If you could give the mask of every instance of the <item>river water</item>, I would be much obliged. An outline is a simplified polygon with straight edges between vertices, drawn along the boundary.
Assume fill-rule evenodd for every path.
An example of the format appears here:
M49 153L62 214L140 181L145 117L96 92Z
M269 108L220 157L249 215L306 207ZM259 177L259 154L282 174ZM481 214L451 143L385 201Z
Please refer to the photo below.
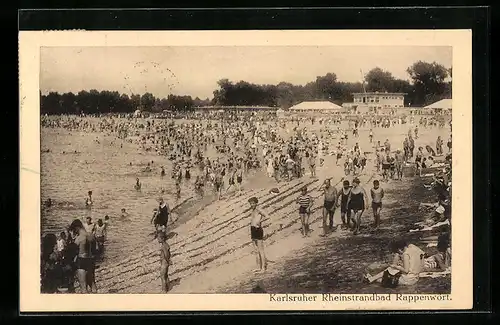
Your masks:
M154 153L147 153L140 150L137 145L102 134L42 128L41 141L41 193L42 203L49 198L54 202L51 208L42 208L42 234L49 232L54 233L60 232L76 218L91 216L94 222L108 214L111 218L105 255L103 263L112 262L123 258L142 247L142 243L152 240L153 227L150 223L153 209L158 205L157 199L162 196L171 206L175 206L175 184L171 176L171 164L169 160ZM184 199L193 195L193 179L198 171L192 170L192 178L189 184L183 184L180 203ZM89 190L93 192L94 207L90 210L85 207L85 199ZM135 191L134 186L136 177L141 179L142 187L141 191ZM149 161L153 171L149 173L142 172ZM121 208L125 208L129 215L125 218L121 217ZM165 166L166 176L162 178L160 174L161 166ZM159 193L162 187L165 194ZM43 152L49 148L51 152Z

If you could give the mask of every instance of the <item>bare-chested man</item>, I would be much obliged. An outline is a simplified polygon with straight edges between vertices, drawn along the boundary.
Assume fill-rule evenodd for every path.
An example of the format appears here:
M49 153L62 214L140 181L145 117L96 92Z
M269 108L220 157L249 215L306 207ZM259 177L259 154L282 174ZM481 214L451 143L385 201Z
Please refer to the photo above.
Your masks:
M255 197L251 197L248 201L251 207L251 222L250 226L251 234L251 238L257 253L257 264L259 268L255 271L265 271L267 267L267 262L264 250L263 241L264 235L262 225L262 219L268 219L268 215L261 210L257 206L259 200Z
M160 275L162 286L162 292L167 293L170 289L168 273L169 266L171 265L171 258L170 247L166 241L166 234L162 231L157 231L157 238L160 245L160 261L161 265L160 270Z
M74 239L74 243L78 246L78 254L76 258L76 272L80 286L81 293L97 293L97 287L95 281L95 261L92 252L92 246L95 245L95 240L93 236L86 231L84 226L79 219L73 221L69 228L69 231Z
M333 221L336 205L337 195L337 191L335 187L331 185L331 179L326 179L323 186L322 186L324 193L323 219L323 232L322 236L326 236L328 232L333 230L334 224L334 219ZM329 221L328 228L327 227L327 216Z

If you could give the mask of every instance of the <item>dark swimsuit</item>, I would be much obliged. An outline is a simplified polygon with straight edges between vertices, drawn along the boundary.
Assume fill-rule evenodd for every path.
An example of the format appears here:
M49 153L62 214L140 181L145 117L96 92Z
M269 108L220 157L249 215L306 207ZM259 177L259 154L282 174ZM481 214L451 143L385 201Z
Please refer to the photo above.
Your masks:
M349 204L349 208L350 210L359 211L364 210L364 201L363 194L362 192L355 194L351 192L351 199Z
M252 226L250 227L251 233L251 239L254 240L263 240L263 229L262 227L258 227Z
M335 205L335 201L326 201L325 199L324 204L324 208L329 211L331 211Z
M350 192L350 189L349 192L346 194L345 195L343 190L342 188L341 201L341 212L344 213L348 212L348 209L347 204Z
M76 260L76 268L79 269L86 270L84 271L90 272L94 270L95 268L95 262L93 257L82 257L78 256ZM96 245L94 244L96 243L92 240L92 236L87 235L86 247L85 250L89 252L93 251L92 250L92 246Z
M158 214L155 220L155 225L161 225L166 226L168 222L168 220L169 214L167 209L167 205L163 206L165 207L159 207Z
M76 268L84 270L88 272L93 270L95 269L95 265L94 258L89 257L83 258L85 257L78 257L76 261Z

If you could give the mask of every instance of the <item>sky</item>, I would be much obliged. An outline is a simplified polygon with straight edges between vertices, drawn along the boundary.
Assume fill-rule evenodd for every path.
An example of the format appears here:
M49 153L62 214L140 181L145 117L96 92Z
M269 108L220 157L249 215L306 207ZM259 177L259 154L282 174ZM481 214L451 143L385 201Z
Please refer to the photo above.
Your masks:
M43 94L53 91L62 92L77 92L91 89L116 91L128 94L149 92L158 97L165 97L171 94L205 98L212 98L218 80L226 78L234 82L242 80L259 84L277 84L282 81L303 85L329 72L335 73L339 81L354 82L362 80L361 70L365 74L371 69L377 67L392 73L395 78L409 80L406 69L416 61L437 62L448 68L452 67L452 47L407 46L403 47L385 46L358 46L354 47L338 46L291 47L287 46L211 47L178 47L45 47L41 49L40 74L40 89Z

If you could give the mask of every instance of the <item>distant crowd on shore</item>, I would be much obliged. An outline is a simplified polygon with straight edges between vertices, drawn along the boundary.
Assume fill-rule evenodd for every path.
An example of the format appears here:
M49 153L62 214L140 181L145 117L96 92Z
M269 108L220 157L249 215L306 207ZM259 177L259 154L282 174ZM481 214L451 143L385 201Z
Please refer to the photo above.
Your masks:
M371 197L375 229L379 226L384 192L381 182L404 178L404 167L411 164L420 175L430 168L449 165L451 161L451 135L446 143L438 136L434 145L417 146L420 128L445 128L445 121L440 117L420 117L418 121L412 116L377 116L373 115L318 117L280 119L268 112L263 113L247 112L239 114L228 112L197 113L173 113L166 119L148 119L131 116L107 116L93 117L71 116L42 116L42 127L66 129L71 132L95 132L116 137L113 144L123 146L124 142L136 144L140 150L157 153L171 162L171 177L175 182L176 191L173 200L181 199L183 185L190 184L201 198L211 192L219 200L230 194L231 189L237 195L241 195L245 179L260 172L279 184L309 175L314 178L318 168L325 168L326 156L335 156L337 165L343 160L344 177L353 176L352 184L345 180L338 191L328 180L324 182L323 237L336 229L332 218L338 205L341 211L343 229L350 229L355 236L360 231L361 219ZM76 276L82 292L96 292L95 273L95 258L104 251L108 220L76 220L59 235L48 234L42 240L42 291L54 292L61 288L72 288ZM168 204L161 198L151 221L155 226L156 236L160 243L162 287L164 292L168 292L168 268L171 263L166 229L170 212ZM251 198L249 202L253 210L250 235L260 258L258 264L260 272L266 270L266 260L264 252L262 220L266 219L266 214L258 208L258 198ZM451 183L451 168L436 176L432 186L440 191L439 206L445 210L439 215L451 216ZM310 236L309 221L313 201L305 187L297 200L302 236ZM408 135L396 151L388 139L377 140L377 128L408 127ZM368 192L361 185L358 177L366 170L369 161L381 179L373 181L373 187ZM143 170L147 173L158 172L158 177L168 177L164 166L154 167L152 162ZM369 147L362 149L358 141L360 129L368 130ZM138 177L133 189L139 191L143 188ZM398 244L395 250L404 252L408 247ZM310 132L313 126L319 128L319 132ZM405 263L404 272L409 271Z

